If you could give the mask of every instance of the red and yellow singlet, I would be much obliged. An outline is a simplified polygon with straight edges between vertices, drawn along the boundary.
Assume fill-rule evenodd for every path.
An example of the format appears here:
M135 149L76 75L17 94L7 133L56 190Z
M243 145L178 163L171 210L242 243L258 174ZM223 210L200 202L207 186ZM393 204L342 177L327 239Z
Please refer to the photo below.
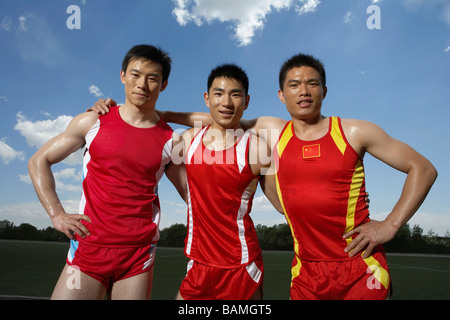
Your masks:
M301 273L302 261L329 262L347 261L352 260L344 250L350 241L343 239L343 235L358 226L370 221L369 212L365 204L365 176L363 162L360 157L347 141L342 128L340 118L331 117L327 134L321 138L313 141L303 141L296 136L292 121L288 122L281 134L273 153L277 170L276 177L278 195L293 236L296 259L294 260L292 273L294 279ZM384 265L372 256L364 260L366 267L377 269L374 275L380 283L387 288L389 284L389 274Z

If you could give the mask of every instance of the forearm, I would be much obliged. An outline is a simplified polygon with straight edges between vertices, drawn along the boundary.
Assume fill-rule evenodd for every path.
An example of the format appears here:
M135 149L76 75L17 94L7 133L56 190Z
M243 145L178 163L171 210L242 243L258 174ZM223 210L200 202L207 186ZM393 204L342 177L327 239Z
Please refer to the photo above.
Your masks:
M209 113L195 112L184 112L162 111L156 111L161 118L161 119L169 123L174 123L190 127L199 126L203 127L212 124L212 119Z
M57 216L65 212L58 196L56 192L56 187L55 180L53 174L51 170L51 165L46 161L34 155L30 160L28 166L31 179L35 190L39 200L46 211L52 220Z

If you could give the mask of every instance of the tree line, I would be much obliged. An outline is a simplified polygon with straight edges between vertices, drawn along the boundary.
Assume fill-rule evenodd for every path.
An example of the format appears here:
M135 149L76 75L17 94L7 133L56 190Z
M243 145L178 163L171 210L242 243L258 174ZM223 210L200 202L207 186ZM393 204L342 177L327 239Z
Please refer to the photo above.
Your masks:
M408 223L399 230L394 239L384 245L386 252L405 253L419 253L450 254L450 232L447 231L444 237L439 236L431 230L425 235L422 228L415 224L411 229ZM7 220L0 221L0 239L17 240L42 241L67 242L67 237L52 227L40 230L30 224L26 223L16 226ZM281 224L270 227L258 224L255 228L262 250L274 250L291 251L293 247L291 231L287 224ZM162 247L184 247L184 242L188 228L183 224L175 224L160 231L160 240L157 244Z

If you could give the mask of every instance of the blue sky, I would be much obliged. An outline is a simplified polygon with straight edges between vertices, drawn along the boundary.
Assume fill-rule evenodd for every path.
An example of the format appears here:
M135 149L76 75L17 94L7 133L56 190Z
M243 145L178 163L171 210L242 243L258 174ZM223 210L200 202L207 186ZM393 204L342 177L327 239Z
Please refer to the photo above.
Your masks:
M173 69L167 90L159 97L158 108L164 110L189 111L207 111L202 98L209 70L221 62L232 62L241 65L249 74L251 103L244 117L249 118L268 115L289 119L289 115L277 96L277 79L280 66L290 56L299 52L312 54L324 61L328 77L328 95L323 104L323 114L373 121L394 137L404 141L429 158L439 171L439 177L425 202L409 225L419 224L426 234L430 229L441 235L450 230L450 144L448 131L450 115L450 4L448 0L352 0L348 1L314 0L176 0L130 0L126 1L88 0L6 0L0 2L0 32L2 76L0 82L0 188L0 220L6 219L17 224L28 222L41 229L50 225L50 220L38 202L28 176L27 161L43 143L62 131L73 116L84 111L100 97L113 97L119 102L124 101L124 89L119 77L122 58L133 45L144 43L159 45L169 52L173 60ZM371 200L370 214L376 219L384 219L399 197L405 176L368 155L365 160L367 185ZM79 153L54 168L59 194L67 210L72 213L77 210L81 189L81 158ZM161 182L160 193L163 212L161 227L187 222L185 206L165 177ZM275 212L258 190L252 215L256 224L274 225L285 221L283 217ZM73 11L66 11L73 4L80 9L80 29L68 29ZM379 17L367 10L372 4L379 8ZM379 29L368 28L368 22L379 22Z

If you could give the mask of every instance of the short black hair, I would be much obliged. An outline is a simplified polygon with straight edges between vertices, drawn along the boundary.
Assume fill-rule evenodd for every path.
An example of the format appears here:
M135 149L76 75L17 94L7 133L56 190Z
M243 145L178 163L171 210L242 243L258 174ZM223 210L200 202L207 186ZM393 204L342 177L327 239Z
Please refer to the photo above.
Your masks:
M240 67L234 64L225 63L227 64L222 64L214 68L210 73L207 84L207 93L211 88L212 84L216 78L223 77L234 79L240 81L243 86L245 90L245 94L247 97L249 90L249 80L246 72Z
M163 74L163 82L167 81L169 78L171 70L171 59L167 52L157 47L150 45L143 44L141 45L137 45L130 49L123 60L122 65L122 70L125 74L129 64L133 60L143 58L152 61L161 65Z
M283 90L284 84L286 80L287 74L291 69L305 66L313 68L320 74L322 85L322 87L326 87L326 74L325 69L323 63L319 60L310 55L304 54L297 54L287 60L282 66L280 70L279 79L279 85L281 90Z

